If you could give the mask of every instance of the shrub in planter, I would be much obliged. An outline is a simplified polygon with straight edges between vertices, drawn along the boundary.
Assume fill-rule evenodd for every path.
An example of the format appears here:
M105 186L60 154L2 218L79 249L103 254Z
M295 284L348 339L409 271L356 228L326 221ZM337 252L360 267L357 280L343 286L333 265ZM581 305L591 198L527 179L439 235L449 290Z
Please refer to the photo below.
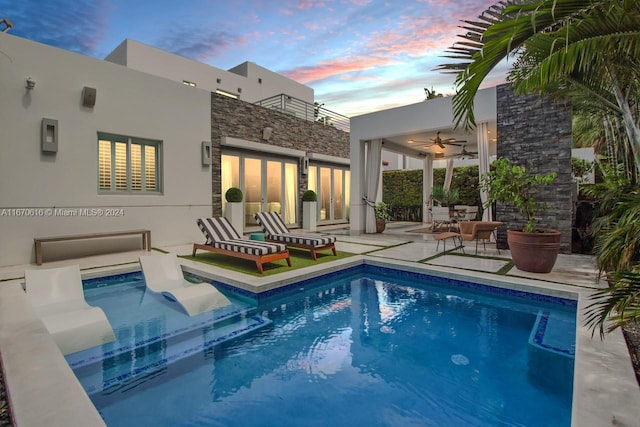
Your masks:
M243 198L243 194L241 190L240 189L235 187L231 187L226 191L225 196L225 200L228 202L234 203L241 202Z
M317 194L312 190L308 190L303 193L302 200L304 202L313 202L317 201Z
M500 158L493 163L494 167L484 179L481 184L487 191L489 195L487 204L485 208L490 206L494 201L511 204L517 208L527 219L527 223L522 230L508 230L507 238L513 261L518 269L525 271L545 273L550 272L554 265L559 251L561 234L556 230L540 230L536 223L536 215L545 209L545 205L538 203L537 196L538 187L551 184L556 177L556 173L551 173L544 175L530 175L524 166L513 164L506 158Z
M383 202L379 202L374 206L374 210L376 221L376 231L380 234L386 227L386 221L391 219L389 212L388 205Z

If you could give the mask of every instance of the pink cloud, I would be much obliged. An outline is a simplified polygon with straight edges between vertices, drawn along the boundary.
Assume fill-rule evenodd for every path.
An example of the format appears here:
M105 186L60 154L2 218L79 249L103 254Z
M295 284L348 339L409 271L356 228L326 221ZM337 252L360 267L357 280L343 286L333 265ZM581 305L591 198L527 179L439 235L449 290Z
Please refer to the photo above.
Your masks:
M316 65L296 68L284 73L289 77L304 84L337 76L348 79L347 73L352 73L369 70L376 67L383 67L407 61L407 58L417 58L435 54L441 54L456 41L456 34L460 33L458 15L462 19L474 19L486 6L494 4L490 1L472 1L465 5L449 0L428 0L433 13L412 14L408 11L395 22L393 27L376 31L369 34L362 34L357 31L353 33L365 44L359 49L353 44L352 49L358 49L356 56L351 56L343 51L340 52L341 58L330 59L322 61ZM369 0L349 0L355 4ZM308 4L303 0L297 5Z
M305 28L311 31L317 31L321 28L320 25L314 22L306 22L303 24L305 27Z
M297 7L297 8L305 10L305 9L309 9L313 7L322 7L326 6L326 3L322 1L312 0L302 0L298 2Z
M315 81L321 80L346 73L368 70L376 67L387 66L393 63L392 59L378 57L360 56L348 57L350 58L321 61L318 65L306 67L301 67L282 73L288 77L303 84Z
M312 7L313 5L313 1L311 0L303 0L298 3L297 6L300 9L308 9Z

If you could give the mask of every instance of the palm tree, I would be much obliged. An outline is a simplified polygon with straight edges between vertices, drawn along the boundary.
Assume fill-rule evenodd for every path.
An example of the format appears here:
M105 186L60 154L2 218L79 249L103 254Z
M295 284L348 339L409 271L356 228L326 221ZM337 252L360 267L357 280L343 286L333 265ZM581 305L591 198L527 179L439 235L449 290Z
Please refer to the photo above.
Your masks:
M640 0L539 0L529 1L499 2L489 8L475 21L464 21L463 28L467 30L463 41L450 47L448 57L462 62L439 65L438 70L456 73L457 92L453 97L455 125L474 128L473 100L482 82L492 69L505 58L516 59L507 79L516 93L544 93L555 95L569 96L572 100L586 103L619 119L627 136L619 143L628 144L636 169L640 170L640 129L638 123L640 113Z
M593 225L597 236L595 247L597 261L600 272L606 272L610 287L599 292L593 297L594 302L587 308L587 324L594 330L599 330L600 336L631 321L640 321L640 189L631 189L616 179L613 183L616 188L607 192L604 198L600 202L608 213L597 218Z
M456 73L457 92L453 97L455 126L475 127L473 111L474 98L482 82L492 69L505 58L515 60L507 78L516 94L533 93L569 97L575 110L587 120L600 122L594 135L606 152L609 164L600 166L605 172L604 188L599 192L600 208L594 227L596 258L600 274L606 274L610 287L598 294L587 312L589 325L603 336L604 332L640 318L640 195L638 188L640 169L640 0L517 0L509 2L501 1L490 7L475 21L464 21L464 40L450 48L448 57L461 62L438 66L441 71Z
M430 89L425 87L424 89L425 93L425 100L429 100L438 98L442 98L444 95L440 93L433 89L433 87Z

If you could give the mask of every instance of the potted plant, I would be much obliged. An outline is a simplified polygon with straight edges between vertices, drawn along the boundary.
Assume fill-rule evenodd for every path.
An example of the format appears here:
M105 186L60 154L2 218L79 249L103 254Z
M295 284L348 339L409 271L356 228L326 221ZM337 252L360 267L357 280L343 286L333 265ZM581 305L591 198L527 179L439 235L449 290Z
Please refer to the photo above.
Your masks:
M317 194L312 190L308 190L303 193L302 199L303 203L303 229L311 231L316 231L317 213Z
M527 223L521 230L508 229L507 233L507 239L512 258L517 268L524 271L544 273L550 272L554 265L559 252L561 232L554 230L542 230L538 228L536 221L536 215L544 210L545 206L537 201L537 195L538 187L551 184L556 177L557 173L551 173L544 175L530 175L524 166L513 164L506 158L500 158L493 163L493 168L482 181L481 185L488 193L488 200L485 208L490 206L494 201L513 205L526 217Z
M374 205L374 209L376 221L376 233L380 233L384 231L386 227L386 221L392 219L388 211L388 205L383 202L379 202Z
M457 202L459 198L459 189L451 189L447 190L442 186L438 185L433 187L432 188L431 196L432 200L440 206L445 207L450 207L454 206Z
M243 233L244 225L244 210L242 200L243 202L243 193L238 187L230 187L225 193L226 206L225 207L224 215L231 223L241 235Z

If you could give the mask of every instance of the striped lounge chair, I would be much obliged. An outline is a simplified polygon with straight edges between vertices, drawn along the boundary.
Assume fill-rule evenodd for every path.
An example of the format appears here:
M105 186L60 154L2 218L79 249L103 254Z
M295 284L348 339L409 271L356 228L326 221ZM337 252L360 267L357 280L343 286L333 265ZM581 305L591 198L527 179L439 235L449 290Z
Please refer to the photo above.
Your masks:
M256 221L264 231L266 240L273 242L284 243L288 246L310 250L313 260L317 260L317 251L332 250L333 255L337 255L335 247L335 237L329 236L313 236L290 232L277 212L259 212L255 214Z
M227 219L223 217L217 217L213 218L201 218L197 220L197 224L206 238L205 244L193 244L193 257L198 249L226 255L255 261L259 272L263 274L263 264L286 258L289 267L291 267L290 255L284 244L273 243L260 241L248 240L243 239Z

